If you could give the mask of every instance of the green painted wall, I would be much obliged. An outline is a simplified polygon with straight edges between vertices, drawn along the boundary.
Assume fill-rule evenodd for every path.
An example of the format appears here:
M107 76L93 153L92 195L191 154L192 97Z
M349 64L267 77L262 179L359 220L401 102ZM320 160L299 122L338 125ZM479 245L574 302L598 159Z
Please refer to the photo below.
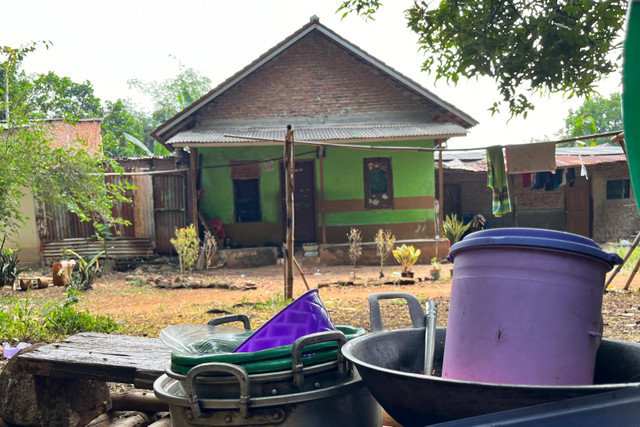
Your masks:
M393 174L393 198L404 197L434 196L434 158L432 153L403 151L404 152L352 150L329 148L324 162L325 176L325 200L364 199L364 184L363 159L373 157L391 157L391 166ZM326 217L327 226L366 224L415 222L434 219L434 209L416 209L414 210L369 210L360 212L328 213ZM433 140L399 142L394 145L411 147L433 147ZM395 144L388 142L378 144L388 146Z
M391 157L394 198L401 197L434 196L434 167L433 154L425 152L403 152L352 150L335 148L328 148L324 159L325 181L325 199L333 200L363 199L364 193L363 158L374 157ZM283 148L276 146L266 147L200 147L198 153L202 155L202 186L204 194L200 209L207 217L222 219L223 223L234 223L234 212L233 184L230 180L230 167L211 167L228 165L232 161L259 160L282 158ZM434 219L434 209L414 209L410 210L373 210L360 212L330 213L326 216L327 225L347 225L414 222ZM260 170L260 189L262 222L276 223L280 222L280 191L279 160L274 160L272 171L266 172L262 164ZM315 148L308 146L297 146L296 151L296 159L315 158ZM433 140L400 142L395 145L410 146L433 147ZM316 161L316 187L320 187L319 166ZM394 145L391 141L379 145Z

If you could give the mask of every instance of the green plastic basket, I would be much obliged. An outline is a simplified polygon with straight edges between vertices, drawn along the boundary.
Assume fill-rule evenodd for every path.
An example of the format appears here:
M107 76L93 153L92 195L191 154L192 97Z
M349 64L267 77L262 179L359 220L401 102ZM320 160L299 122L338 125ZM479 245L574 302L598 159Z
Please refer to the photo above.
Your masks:
M176 373L187 374L191 368L204 363L217 362L229 363L242 366L249 373L259 373L289 370L292 366L292 344L248 353L220 353L198 356L193 356L174 351L171 357L171 370ZM305 367L338 359L338 351L336 342L322 342L304 347L302 362ZM365 334L365 329L349 326L340 325L335 328L344 333L347 341Z

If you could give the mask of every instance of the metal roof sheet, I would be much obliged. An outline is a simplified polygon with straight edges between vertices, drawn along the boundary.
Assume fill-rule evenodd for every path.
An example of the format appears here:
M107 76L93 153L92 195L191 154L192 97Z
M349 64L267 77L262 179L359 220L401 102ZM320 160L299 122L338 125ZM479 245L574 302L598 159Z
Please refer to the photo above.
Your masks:
M452 123L420 123L416 124L391 124L369 125L352 125L325 127L295 127L295 139L301 141L359 140L404 138L413 137L425 137L464 136L467 132L463 127ZM285 130L284 126L277 128L230 128L224 129L216 128L189 130L181 131L166 142L170 145L183 144L193 144L242 143L250 142L257 145L262 142L249 139L227 137L223 135L235 135L256 138L264 138L268 140L284 140Z
M579 166L583 164L587 166L606 163L623 162L627 161L626 157L621 147L617 146L598 146L594 147L556 147L556 164L557 168L566 168ZM478 172L487 171L486 150L472 150L474 151L454 152L443 152L443 168L447 169L464 170Z

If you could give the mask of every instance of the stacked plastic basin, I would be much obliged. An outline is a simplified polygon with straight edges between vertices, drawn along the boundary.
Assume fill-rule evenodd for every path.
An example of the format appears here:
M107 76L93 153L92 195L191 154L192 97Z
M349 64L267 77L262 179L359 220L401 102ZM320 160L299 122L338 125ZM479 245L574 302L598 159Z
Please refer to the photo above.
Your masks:
M343 344L352 339L365 334L364 329L347 326L334 326L318 295L318 290L314 289L303 294L252 334L232 352L216 353L196 356L174 351L165 374L154 383L155 396L169 404L173 426L218 425L277 425L282 426L381 425L381 409L340 351Z

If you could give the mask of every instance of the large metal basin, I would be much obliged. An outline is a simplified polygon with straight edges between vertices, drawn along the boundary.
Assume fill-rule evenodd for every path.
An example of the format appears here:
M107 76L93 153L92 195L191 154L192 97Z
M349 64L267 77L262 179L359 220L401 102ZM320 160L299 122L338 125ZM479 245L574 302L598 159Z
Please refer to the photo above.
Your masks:
M343 355L355 365L368 389L385 410L397 421L407 426L421 426L539 404L632 387L640 386L640 344L603 339L597 354L594 385L574 386L539 386L484 383L444 379L440 377L442 366L446 328L437 328L434 364L435 376L423 376L425 337L424 321L421 327L391 331L380 330L379 307L372 306L372 329L379 331L353 340L342 346ZM420 326L420 317L415 311L415 303L410 305L414 326ZM402 298L414 297L408 294L402 294Z

